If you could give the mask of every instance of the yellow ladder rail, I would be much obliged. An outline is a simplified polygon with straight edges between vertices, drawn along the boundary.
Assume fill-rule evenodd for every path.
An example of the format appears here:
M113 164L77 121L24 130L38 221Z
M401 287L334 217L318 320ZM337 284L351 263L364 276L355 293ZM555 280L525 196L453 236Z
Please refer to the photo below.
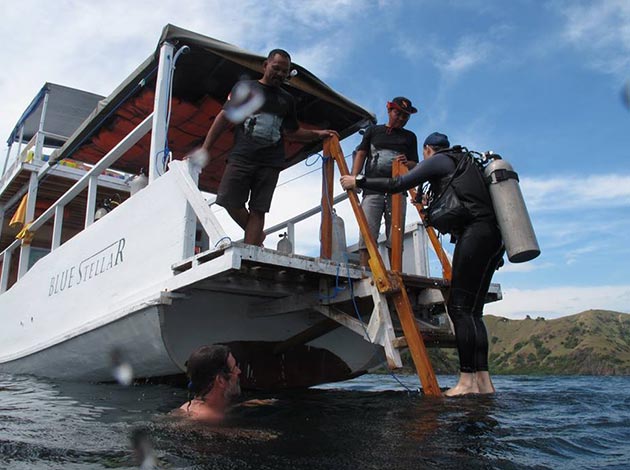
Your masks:
M434 228L425 224L425 218L420 203L416 203L417 192L415 188L408 189L412 203L416 208L420 218L423 223L432 246L442 266L443 278L449 281L452 279L452 266L441 244ZM399 161L394 161L392 171L393 177L401 176L407 173L408 171L407 167ZM392 242L392 251L395 252L394 248L394 244L397 240L393 237ZM392 219L392 225L394 225L394 216L395 214L393 210ZM394 211L396 208L396 201L393 204ZM400 237L400 243L402 243L402 237Z

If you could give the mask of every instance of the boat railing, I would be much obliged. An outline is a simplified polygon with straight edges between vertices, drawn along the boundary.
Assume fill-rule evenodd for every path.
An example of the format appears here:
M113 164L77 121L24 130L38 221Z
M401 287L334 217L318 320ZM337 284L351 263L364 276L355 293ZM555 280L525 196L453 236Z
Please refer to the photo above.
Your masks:
M35 220L29 226L29 231L35 231L54 216L53 240L51 246L51 251L60 246L63 211L63 207L83 191L87 186L88 190L88 198L85 216L85 229L93 223L96 206L96 193L99 175L118 160L150 130L153 114L151 113L134 129L88 171L69 189Z
M270 227L264 230L265 235L268 235L286 229L287 237L293 247L295 244L295 225L300 222L305 220L323 211L322 206L317 206L304 212L284 221ZM333 198L332 203L333 206L343 201L348 199L348 195L344 193Z
M21 245L21 240L17 239L8 246L5 250L0 253L0 262L2 262L2 269L0 273L0 293L6 292L8 285L9 274L11 263L12 255L15 249Z

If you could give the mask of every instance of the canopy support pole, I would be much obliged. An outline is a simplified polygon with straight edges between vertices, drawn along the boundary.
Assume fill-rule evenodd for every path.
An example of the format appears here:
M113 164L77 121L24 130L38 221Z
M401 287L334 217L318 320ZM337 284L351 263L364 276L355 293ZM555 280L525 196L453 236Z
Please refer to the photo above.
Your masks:
M39 126L36 140L35 147L34 155L36 159L43 160L43 150L45 138L44 127L47 112L47 108L49 97L50 92L47 90L44 96Z
M174 46L168 42L164 42L161 47L159 61L156 83L150 149L149 174L149 184L161 175L166 170L166 166L162 163L167 156L165 153L167 150L167 120L170 90L171 85L170 80L173 63L173 58Z
M38 186L37 172L31 172L29 183L28 197L26 206L25 225L30 223L34 220ZM18 280L27 272L29 268L31 247L28 238L22 240L20 251L18 274Z
M4 175L6 171L7 166L9 159L10 154L12 146L12 144L10 144L7 149L7 154L6 152L5 160L3 165L2 174L0 174L0 177Z

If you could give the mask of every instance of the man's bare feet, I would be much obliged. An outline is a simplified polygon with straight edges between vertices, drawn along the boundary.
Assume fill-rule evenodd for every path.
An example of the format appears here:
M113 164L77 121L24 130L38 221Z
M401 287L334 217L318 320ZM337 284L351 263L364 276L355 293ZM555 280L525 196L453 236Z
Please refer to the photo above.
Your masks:
M461 372L458 383L453 387L445 392L444 391L444 396L450 397L480 393L475 379L475 373L465 373Z
M475 381L477 385L478 391L477 393L484 394L492 394L496 392L496 390L493 384L488 371L480 371L475 373Z

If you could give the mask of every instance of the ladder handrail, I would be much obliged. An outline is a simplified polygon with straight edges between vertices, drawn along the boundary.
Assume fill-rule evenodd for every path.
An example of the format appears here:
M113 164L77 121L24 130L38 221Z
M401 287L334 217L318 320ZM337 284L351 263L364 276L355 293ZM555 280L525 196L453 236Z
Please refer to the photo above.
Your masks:
M369 232L368 223L365 215L360 205L356 192L349 190L347 194L356 218L370 258L369 264L374 280L379 288L379 291L384 293L392 290L393 288L389 278L387 270L379 253L377 244ZM333 157L336 161L340 170L342 176L350 174L342 151L337 136L327 138L324 142L324 155Z
M366 217L360 205L356 191L348 190L349 199L356 217L370 257L369 262L372 278L379 292L391 297L396 308L401 325L419 378L425 394L429 396L441 396L441 392L421 334L419 329L400 273L386 270L375 241L369 231ZM342 176L350 174L338 139L335 135L324 140L324 155L335 159Z
M412 203L416 208L421 221L425 227L428 236L432 246L442 266L443 278L449 281L452 279L452 267L449 259L441 244L434 228L425 223L425 217L422 211L420 204L416 202L417 192L415 188L408 189ZM395 161L392 169L394 177L404 175L409 171L406 166L397 161Z

